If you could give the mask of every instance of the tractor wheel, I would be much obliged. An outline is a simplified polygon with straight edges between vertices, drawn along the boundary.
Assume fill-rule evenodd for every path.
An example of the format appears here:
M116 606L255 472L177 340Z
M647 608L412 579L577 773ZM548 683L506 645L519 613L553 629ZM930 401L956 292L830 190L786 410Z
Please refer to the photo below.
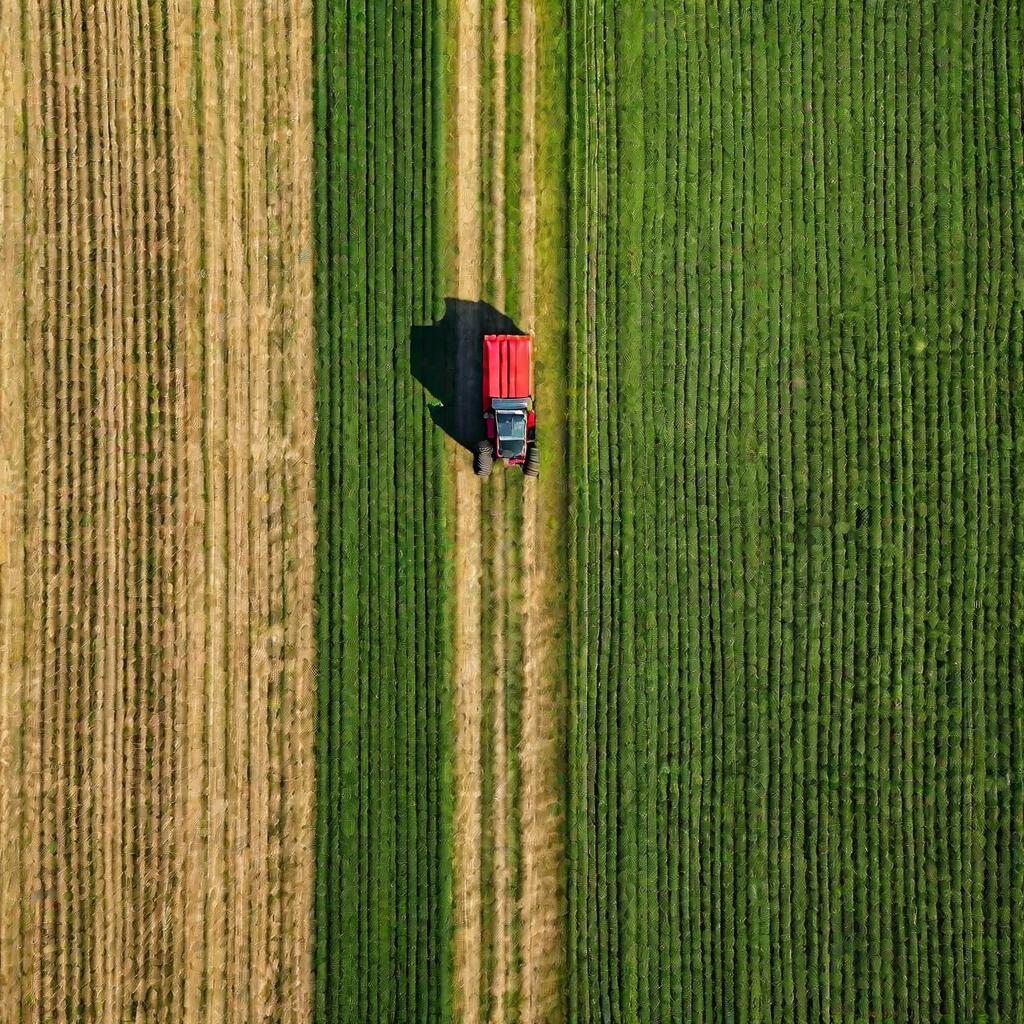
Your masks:
M525 476L535 478L539 476L540 463L539 460L539 450L536 443L531 443L528 448L523 468Z
M486 439L478 443L476 452L474 458L474 470L475 474L481 477L488 477L491 471L493 463L493 443Z

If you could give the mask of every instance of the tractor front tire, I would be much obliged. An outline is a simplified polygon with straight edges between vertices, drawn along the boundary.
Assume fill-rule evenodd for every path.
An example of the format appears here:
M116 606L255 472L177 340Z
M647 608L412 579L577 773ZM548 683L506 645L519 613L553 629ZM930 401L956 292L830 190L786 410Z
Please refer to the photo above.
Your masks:
M474 471L477 476L484 477L489 477L493 464L493 445L490 440L484 439L479 442L474 457Z
M524 475L528 477L535 478L539 476L540 463L539 458L539 449L535 442L528 446L527 452L523 468Z

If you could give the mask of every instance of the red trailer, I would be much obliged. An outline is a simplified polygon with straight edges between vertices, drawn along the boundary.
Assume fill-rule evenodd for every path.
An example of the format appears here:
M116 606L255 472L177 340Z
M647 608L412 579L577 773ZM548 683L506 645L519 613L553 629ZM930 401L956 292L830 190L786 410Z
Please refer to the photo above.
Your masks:
M481 476L489 476L495 456L512 465L521 465L526 476L535 477L539 475L539 455L535 434L535 412L533 396L531 337L522 335L485 335L483 341L483 380L482 395L486 437L479 442L474 462L474 471Z

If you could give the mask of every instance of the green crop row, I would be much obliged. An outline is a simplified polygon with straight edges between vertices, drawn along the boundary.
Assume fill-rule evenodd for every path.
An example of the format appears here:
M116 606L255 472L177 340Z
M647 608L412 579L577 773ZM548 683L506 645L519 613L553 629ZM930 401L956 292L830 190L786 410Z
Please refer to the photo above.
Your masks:
M318 385L317 432L319 713L316 914L316 1015L318 1022L439 1021L450 1016L451 855L451 782L448 755L451 656L444 448L410 368L410 328L437 320L443 294L439 228L443 142L441 116L444 0L393 4L317 2L315 40L316 72L315 116Z
M789 1L773 4L570 2L571 636L568 845L569 1018L573 1021L1012 1021L1024 1006L1024 844L1024 621L1024 402L1022 55L1024 32L1019 4Z

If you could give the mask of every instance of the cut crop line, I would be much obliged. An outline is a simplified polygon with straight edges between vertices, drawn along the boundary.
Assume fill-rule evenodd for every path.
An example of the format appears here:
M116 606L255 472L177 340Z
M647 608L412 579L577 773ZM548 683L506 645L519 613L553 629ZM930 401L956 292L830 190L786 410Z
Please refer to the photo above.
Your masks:
M0 822L6 823L0 833L0 1019L19 1020L23 1003L22 949L29 936L22 933L25 897L30 895L22 830L27 802L23 756L20 750L26 722L26 555L28 496L26 433L28 381L27 325L27 261L31 255L28 243L28 196L29 140L23 126L26 104L27 55L22 44L21 11L11 3L0 10L0 256L0 381L4 381L0 393Z
M514 990L513 923L518 910L510 860L516 825L510 800L512 792L508 776L508 727L509 635L505 626L510 600L510 572L504 540L505 509L510 497L505 479L495 480L488 493L481 491L481 503L490 505L492 540L488 566L491 613L481 605L480 631L493 637L494 661L490 757L490 765L483 768L492 778L491 839L493 879L488 887L494 902L491 934L483 936L484 950L493 946L493 971L490 995L490 1024L503 1024L509 1012L509 1000ZM493 113L493 129L485 143L492 149L487 165L491 173L488 220L493 251L490 255L494 305L504 310L507 291L505 269L506 210L505 163L507 110L506 101L508 26L506 0L493 0L490 64L492 70L490 106Z
M451 455L455 463L454 661L455 713L455 823L454 846L455 946L454 977L456 1018L468 1024L478 1024L480 1009L480 958L482 946L481 859L481 738L483 697L481 687L481 562L479 486L460 448ZM455 85L456 165L455 172L456 224L456 290L459 297L475 299L481 287L480 249L480 147L482 18L480 0L461 0L454 6L457 25L457 60Z

